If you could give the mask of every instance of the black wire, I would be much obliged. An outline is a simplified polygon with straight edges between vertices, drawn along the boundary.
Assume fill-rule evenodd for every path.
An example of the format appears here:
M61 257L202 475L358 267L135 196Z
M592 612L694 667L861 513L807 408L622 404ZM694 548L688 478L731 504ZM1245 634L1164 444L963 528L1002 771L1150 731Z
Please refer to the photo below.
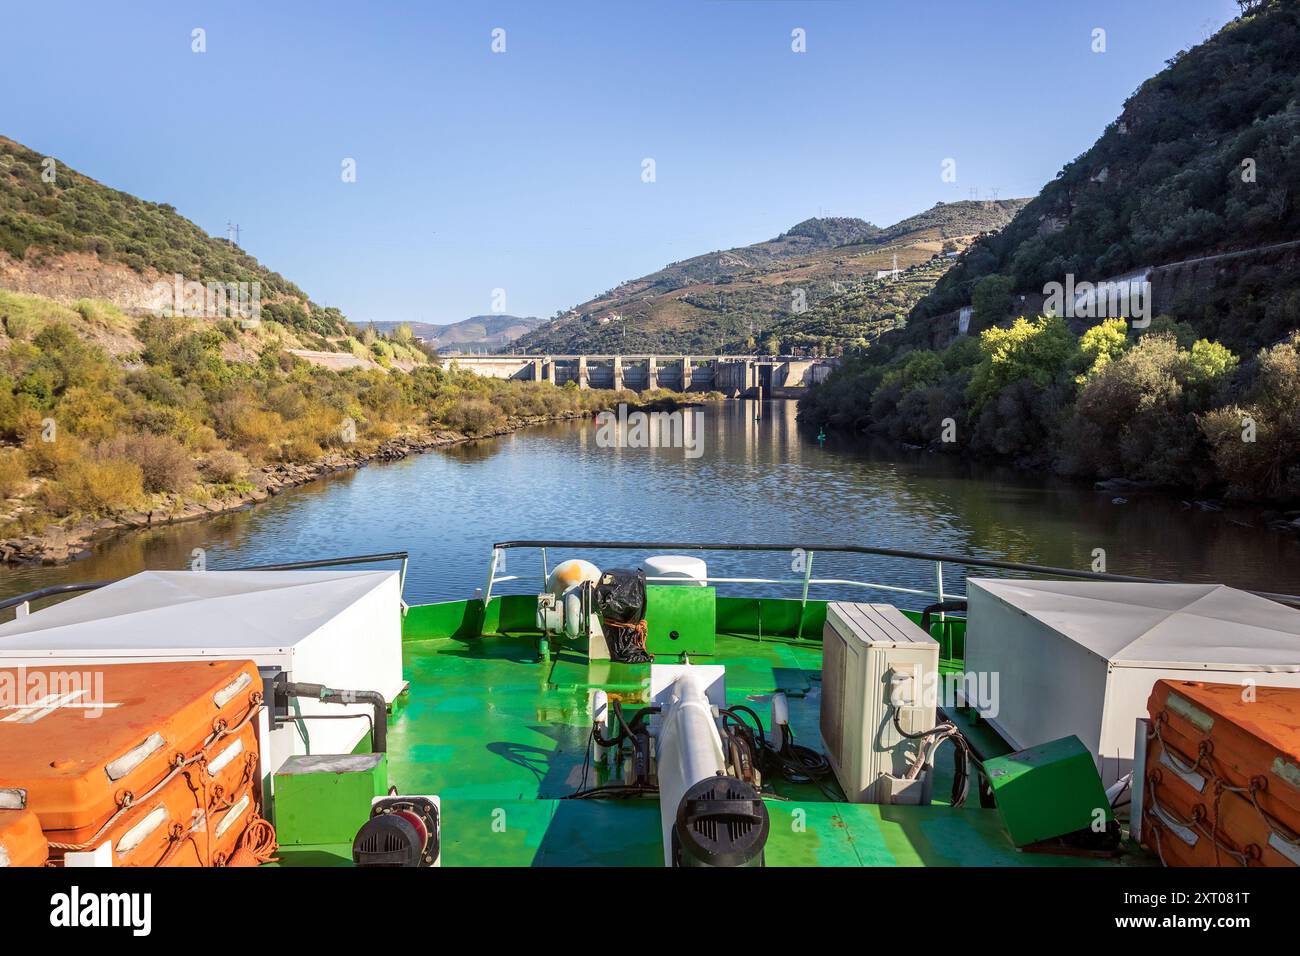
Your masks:
M619 734L609 741L599 733L597 723L593 721L583 765L583 773L579 789L563 799L582 799L605 796L615 796L622 791L634 791L638 794L643 793L657 793L659 789L641 785L607 784L585 790L587 781L593 742L597 742L606 747L619 747L624 740L635 737L636 732L649 715L659 713L661 708L657 706L648 706L637 711L630 723L625 719L620 701L616 699L608 703L616 722L620 726Z
M597 737L596 724L593 722L590 734L587 740L585 750L582 775L578 790L582 791L586 786L594 743Z
M950 739L954 742L953 784L950 802L953 807L963 806L967 798L970 780L970 763L982 769L982 765L975 757L966 738L952 721L946 721L927 731L916 733L909 733L902 728L900 720L900 711L895 709L892 720L895 730L905 738L914 740L926 738L937 733L946 732L945 740Z
M637 785L607 784L602 786L576 791L561 798L562 799L626 799L638 796L650 795L659 793L659 789L656 787Z
M755 753L761 770L766 774L775 773L791 783L812 783L818 785L829 800L836 801L838 796L829 792L821 784L831 773L830 761L822 754L808 747L793 743L788 731L779 750L768 741L761 720L752 709L744 705L719 710L725 721L728 717L742 727ZM739 717L740 713L747 714L755 724L758 736L756 742L753 737L754 729Z

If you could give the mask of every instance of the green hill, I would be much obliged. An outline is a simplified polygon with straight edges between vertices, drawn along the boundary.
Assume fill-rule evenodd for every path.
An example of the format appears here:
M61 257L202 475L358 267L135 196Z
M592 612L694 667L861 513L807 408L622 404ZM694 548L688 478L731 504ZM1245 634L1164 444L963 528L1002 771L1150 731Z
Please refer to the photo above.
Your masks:
M979 238L912 311L905 324L852 355L800 405L805 422L873 433L950 454L1006 460L1028 468L1096 479L1117 478L1208 494L1274 501L1300 501L1300 242L1300 158L1300 10L1293 0L1262 2L1200 46L1172 57L1166 69L1142 85L1093 148L1070 164L999 233ZM1157 312L1146 328L1125 319L1037 317L1043 284L1067 278L1094 282L1150 265ZM962 335L952 309L972 304L968 335Z
M835 296L874 289L878 273L920 265L949 250L963 248L982 232L1001 228L1020 208L1025 200L943 203L884 229L855 218L815 218L804 221L768 241L694 257L621 285L579 305L553 321L521 337L515 345L533 352L599 352L738 353L769 345L785 346L771 337L789 332L795 335L790 347L816 347L835 353L857 334L822 333L808 327L809 313Z
M1257 13L1232 22L1207 42L1171 57L1165 70L1143 83L1091 149L1069 163L1003 230L978 241L917 309L913 319L924 320L970 303L977 282L995 274L1006 278L1017 292L1040 292L1045 284L1071 274L1093 282L1139 268L1300 238L1300 13L1294 0L1262 2ZM1294 268L1220 277L1214 292L1172 296L1166 312L1240 348L1275 342L1300 320L1300 302L1285 292L1295 289L1297 272Z
M174 274L201 281L260 283L264 316L305 331L331 335L347 332L341 313L314 305L300 288L226 240L212 237L169 205L146 201L102 184L56 161L51 165L45 157L12 140L0 136L0 254L38 269L62 255L87 254L104 264L120 264L139 274L143 284Z

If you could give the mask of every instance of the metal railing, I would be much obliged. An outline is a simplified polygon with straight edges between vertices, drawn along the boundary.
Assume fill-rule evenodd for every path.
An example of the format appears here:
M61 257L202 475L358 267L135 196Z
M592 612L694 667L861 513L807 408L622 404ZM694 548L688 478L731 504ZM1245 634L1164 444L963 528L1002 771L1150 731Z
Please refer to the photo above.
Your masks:
M403 593L409 558L408 552L404 551L391 552L265 565L244 566L235 568L213 570L250 571L306 570L400 560L399 583L399 594ZM108 580L52 585L12 597L0 601L0 611L15 609L15 619L26 617L30 612L30 602L53 596L94 590L116 582Z
M847 586L936 599L940 603L953 599L965 600L965 594L944 590L944 565L1011 571L1031 575L1101 581L1137 583L1182 583L1154 578L1105 573L943 553L840 544L772 543L755 544L643 541L629 542L547 540L507 540L494 544L483 599L486 606L495 584L519 579L518 575L497 577L496 572L503 553L509 549L537 548L542 550L543 583L547 576L546 549L651 551L664 552L690 551L803 553L804 576L796 579L761 578L705 577L705 583L742 583L802 586L801 606L807 605L809 587L816 585ZM879 583L836 578L812 578L813 555L820 552L889 557L934 563L935 591ZM1300 606L1300 596L1250 590L1255 595L1286 604ZM648 581L681 580L652 576Z

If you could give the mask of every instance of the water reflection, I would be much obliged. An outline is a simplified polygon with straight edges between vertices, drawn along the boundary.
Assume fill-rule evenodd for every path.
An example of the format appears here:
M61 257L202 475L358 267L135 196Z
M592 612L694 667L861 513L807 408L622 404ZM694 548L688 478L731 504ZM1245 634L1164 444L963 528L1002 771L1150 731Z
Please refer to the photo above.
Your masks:
M1300 545L1293 536L1234 524L1241 516L1187 509L1177 500L1135 498L1123 506L1085 486L956 461L944 456L830 439L822 446L796 424L794 403L733 402L705 408L701 424L702 456L690 459L683 448L600 448L593 419L559 423L339 475L302 487L249 510L209 520L120 536L69 567L0 570L0 593L13 594L54 582L121 577L144 568L187 568L194 548L206 548L208 567L216 568L405 549L412 553L406 596L413 602L468 597L482 585L492 542L514 538L844 543L951 552L1086 569L1102 547L1110 571L1300 593ZM815 559L815 576L884 580L919 588L933 588L934 567L890 559L822 554ZM716 574L792 578L790 554L706 554ZM518 592L538 590L542 558L535 552L517 552L509 557L509 572L529 576L509 586ZM632 556L609 554L596 560L609 567ZM948 590L961 588L958 569L949 569ZM873 592L840 592L836 596L870 597ZM773 591L797 596L798 587Z

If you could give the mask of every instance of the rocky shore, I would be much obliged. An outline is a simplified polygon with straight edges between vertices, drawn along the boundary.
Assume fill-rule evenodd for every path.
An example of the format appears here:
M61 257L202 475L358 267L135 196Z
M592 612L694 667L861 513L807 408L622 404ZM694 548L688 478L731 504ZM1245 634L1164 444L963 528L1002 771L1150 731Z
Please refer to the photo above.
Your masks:
M473 436L443 429L391 439L369 453L353 452L333 452L310 463L266 465L248 475L253 487L249 491L203 502L172 495L164 497L152 510L123 513L109 517L85 519L67 526L51 525L42 532L0 541L0 564L56 564L75 559L106 538L128 531L197 520L249 507L288 490L339 472L360 468L375 462L393 462L434 449L465 442L497 437L534 425L586 417L587 412L570 412L555 416L512 419L499 429Z

